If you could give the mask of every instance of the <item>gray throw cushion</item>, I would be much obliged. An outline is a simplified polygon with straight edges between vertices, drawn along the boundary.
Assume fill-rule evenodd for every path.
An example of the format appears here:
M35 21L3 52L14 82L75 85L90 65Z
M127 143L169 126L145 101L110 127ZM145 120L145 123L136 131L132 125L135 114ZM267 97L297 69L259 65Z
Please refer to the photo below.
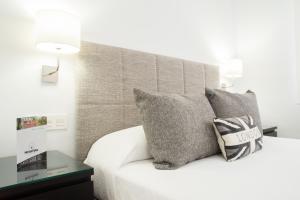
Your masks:
M238 117L242 116L249 115L253 117L255 123L258 127L261 132L263 131L258 107L255 93L251 91L248 91L244 94L240 94L227 92L222 90L216 90L206 89L206 94L211 105L214 111L216 116L219 118L223 118Z
M149 93L138 89L134 89L135 100L143 119L143 125L150 152L154 158L154 164L157 169L175 169L191 161L213 155L220 151L219 149L216 137L213 130L212 122L215 116L213 111L205 95L195 96L187 96L175 94L163 94Z

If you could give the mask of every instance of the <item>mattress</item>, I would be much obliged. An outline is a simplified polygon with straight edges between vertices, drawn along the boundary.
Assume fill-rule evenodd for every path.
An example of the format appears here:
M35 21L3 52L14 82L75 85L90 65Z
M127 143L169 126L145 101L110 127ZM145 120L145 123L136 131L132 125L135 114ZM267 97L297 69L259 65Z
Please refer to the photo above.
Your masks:
M95 175L94 180L102 184L96 184L95 190L97 194L102 194L96 190L101 190L101 186L105 187L114 199L123 200L181 200L185 199L190 200L261 200L300 200L300 140L268 137L264 137L264 146L263 150L240 160L233 162L226 162L222 156L218 155L196 161L188 164L176 170L168 170L164 171L155 169L152 164L152 160L145 160L133 162L112 170L95 169ZM104 195L103 199L110 199Z

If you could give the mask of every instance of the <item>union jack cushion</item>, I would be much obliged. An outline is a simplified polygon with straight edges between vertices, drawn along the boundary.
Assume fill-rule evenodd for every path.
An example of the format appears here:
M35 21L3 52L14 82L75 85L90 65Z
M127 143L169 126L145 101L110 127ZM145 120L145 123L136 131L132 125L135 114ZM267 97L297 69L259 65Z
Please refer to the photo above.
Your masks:
M263 144L262 139L262 134L254 122L253 118L249 115L247 116L231 118L215 118L213 124L220 148L224 157L228 161L234 161L238 159L242 158L255 152L262 149Z

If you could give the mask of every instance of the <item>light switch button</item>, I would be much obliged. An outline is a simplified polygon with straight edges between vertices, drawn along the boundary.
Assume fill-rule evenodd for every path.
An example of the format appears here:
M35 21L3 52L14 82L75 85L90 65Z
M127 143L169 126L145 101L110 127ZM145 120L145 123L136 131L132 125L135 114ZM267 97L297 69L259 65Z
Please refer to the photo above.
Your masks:
M63 114L65 115L48 115L47 118L48 130L67 130L67 115Z

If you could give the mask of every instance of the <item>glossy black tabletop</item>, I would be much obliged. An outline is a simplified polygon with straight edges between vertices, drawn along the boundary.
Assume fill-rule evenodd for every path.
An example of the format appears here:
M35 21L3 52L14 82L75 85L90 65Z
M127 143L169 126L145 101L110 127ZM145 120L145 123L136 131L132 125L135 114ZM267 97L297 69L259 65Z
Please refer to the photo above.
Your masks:
M60 152L56 151L47 151L47 162L45 168L41 169L31 170L27 171L17 172L17 164L15 156L9 157L0 158L0 190L8 189L24 184L31 184L37 182L45 181L56 178L60 176L67 176L76 173L89 173L93 174L93 168L90 167Z

